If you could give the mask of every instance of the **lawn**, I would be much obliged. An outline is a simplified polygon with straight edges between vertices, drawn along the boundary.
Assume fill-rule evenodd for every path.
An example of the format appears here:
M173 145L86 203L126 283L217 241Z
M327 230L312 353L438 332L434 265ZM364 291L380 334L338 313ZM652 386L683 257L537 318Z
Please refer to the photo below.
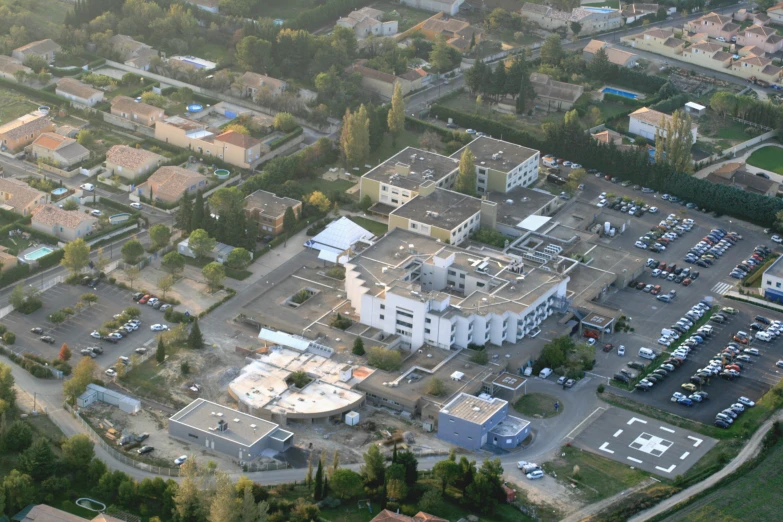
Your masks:
M16 91L4 89L0 88L0 126L34 110L37 109L40 104L29 100L26 96Z
M555 402L559 402L555 397L541 393L531 393L523 396L514 405L514 409L521 414L530 417L548 418L558 415L564 411L564 406L561 402L556 413L554 406Z
M391 135L385 135L384 140L381 146L370 153L369 164L376 165L386 160L407 147L419 147L422 133L405 129L397 139L393 145Z
M780 470L783 465L783 440L770 449L763 460L753 469L681 510L663 520L670 521L686 520L696 522L740 520L780 520L780 514L783 507L783 498L779 493L783 480Z
M555 472L559 480L568 485L575 484L585 500L591 503L609 497L637 484L647 477L646 473L595 454L575 447L563 447L561 456L552 462L544 463L543 468L548 473ZM575 466L578 466L578 475L573 479Z
M30 240L26 240L19 237L6 237L1 239L0 240L0 244L8 249L8 253L13 255L17 255L24 250L30 246L31 242Z
M388 225L377 221L362 217L358 216L348 216L352 221L357 224L379 237L385 234L388 230Z
M398 20L398 32L401 33L423 21L431 17L433 13L401 5L399 2L393 2L389 0L373 3L372 7L384 11L384 21Z
M355 185L355 183L347 180L339 180L331 181L320 178L315 179L297 180L297 183L302 190L302 194L309 194L315 191L319 191L328 196L338 193L343 193L347 190Z
M191 54L217 63L224 61L227 56L228 52L227 48L218 44L207 42L197 44L189 50Z
M754 151L747 160L747 164L759 168L780 174L783 174L783 148L772 146L766 146Z
M99 156L105 154L108 149L115 145L133 145L140 140L132 139L111 131L103 127L102 127L93 130L94 142L84 146L87 148L94 154Z

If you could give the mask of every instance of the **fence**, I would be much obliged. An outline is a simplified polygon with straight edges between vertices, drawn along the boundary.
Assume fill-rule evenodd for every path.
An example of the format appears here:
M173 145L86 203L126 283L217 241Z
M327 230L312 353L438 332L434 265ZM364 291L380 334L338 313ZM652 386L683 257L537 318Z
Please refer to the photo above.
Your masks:
M134 230L138 228L138 223L130 226L112 231L113 232L94 238L86 243L91 246L98 242L117 236L129 231Z
M135 460L120 452L105 442L94 430L91 425L84 420L77 411L76 411L68 404L64 402L64 408L72 414L74 418L82 424L86 429L86 434L95 442L108 452L111 457L125 464L147 472L159 475L175 477L179 476L179 469L170 468L155 466Z
M779 136L779 130L771 130L733 147L729 148L718 154L713 154L706 160L710 162L736 157L737 153L754 146L764 141Z
M271 471L290 468L290 465L286 462L281 462L276 460L274 461L261 464L253 462L249 463L243 463L243 468L247 468L247 472L256 472ZM231 461L235 464L240 465L240 462L233 460Z
M130 120L104 112L102 114L104 122L132 131L142 134L148 137L155 138L154 128L136 123Z

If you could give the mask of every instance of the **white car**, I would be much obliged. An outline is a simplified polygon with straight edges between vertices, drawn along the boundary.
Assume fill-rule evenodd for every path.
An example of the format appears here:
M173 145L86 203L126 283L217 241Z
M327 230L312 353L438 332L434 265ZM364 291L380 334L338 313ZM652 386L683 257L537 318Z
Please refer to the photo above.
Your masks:
M129 204L131 205L130 206L135 209L140 210L142 209L142 207L141 203L137 202L133 202Z
M156 303L159 302L159 299L153 297L148 300L147 303L148 306L152 306Z
M607 205L607 201L606 200L602 200L597 203L597 207L603 208L604 207Z
M618 356L624 356L625 354L625 347L622 345L621 344L618 348Z
M748 407L752 407L755 406L755 402L744 396L743 396L738 399L738 403Z
M649 213L653 214L658 213L659 209L656 207L650 207L648 211Z
M672 344L673 340L669 338L663 338L663 337L658 339L657 343L665 346L668 347Z
M179 466L180 465L181 465L186 461L188 457L185 455L183 455L174 460L174 464Z
M168 326L164 324L155 324L151 325L151 330L154 331L164 331L168 330Z
M100 339L101 337L100 333L97 331L92 331L90 335L91 337L96 339Z
M582 165L577 163L572 163L571 166L572 169L578 169L582 168Z
M537 470L527 474L526 477L531 480L533 480L540 479L544 477L544 474L542 470Z
M730 406L731 409L737 410L741 412L744 412L745 410L745 406L739 403L735 403Z
M593 346L596 344L596 340L593 338L589 338L587 342L588 345Z
M771 238L772 241L779 244L783 243L783 238L777 235L773 235Z
M673 396L671 398L671 402L676 402L680 399L685 398L687 397L683 394L679 392L674 392Z
M647 244L640 241L636 241L634 245L638 248L645 249L649 248Z
M80 188L85 191L92 192L95 190L95 186L94 185L89 183L85 183L85 184L80 185Z
M110 368L105 371L105 374L111 377L113 377L117 375L115 370L114 370Z
M100 217L101 215L101 211L96 209L91 211L91 215L96 217Z
M754 348L747 348L743 350L743 352L750 355L759 356L760 354L758 349Z

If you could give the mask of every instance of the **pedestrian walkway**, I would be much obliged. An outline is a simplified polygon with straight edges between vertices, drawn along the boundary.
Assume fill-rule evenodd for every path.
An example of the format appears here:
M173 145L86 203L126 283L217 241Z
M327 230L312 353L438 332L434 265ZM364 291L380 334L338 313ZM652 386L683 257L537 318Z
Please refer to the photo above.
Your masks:
M721 295L725 295L733 288L732 284L721 282L714 284L711 290L714 293Z

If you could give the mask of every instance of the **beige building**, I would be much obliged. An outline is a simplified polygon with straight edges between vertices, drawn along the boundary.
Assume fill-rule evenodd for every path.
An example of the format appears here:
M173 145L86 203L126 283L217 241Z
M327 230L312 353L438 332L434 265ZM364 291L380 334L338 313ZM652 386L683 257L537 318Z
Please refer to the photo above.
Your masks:
M20 71L22 71L26 74L30 74L33 72L30 68L23 65L16 59L8 56L0 55L0 77L10 81L16 82L17 80L15 74Z
M24 216L31 214L32 210L38 206L48 203L48 194L31 187L22 181L12 178L0 178L0 207Z
M72 241L79 238L85 238L93 232L98 219L80 211L67 211L59 208L53 204L47 204L36 207L32 212L33 217L31 223L32 228L41 232L55 236L65 242Z
M711 69L725 69L731 66L732 60L732 54L723 51L723 46L715 43L704 42L692 45L684 50L682 56L682 60L694 64Z
M204 190L207 186L207 179L204 175L190 170L175 166L165 166L160 168L142 184L137 187L138 193L143 196L154 201L161 201L167 203L174 203L178 201L185 192L189 192L194 193L199 190Z
M165 118L165 113L163 109L142 102L138 102L129 97L123 96L118 96L112 99L111 114L124 118L139 124L151 127L157 122Z
M473 154L477 177L476 193L481 194L491 192L498 192L505 193L517 187L525 187L533 184L538 180L539 151L486 136L480 136L461 149L452 154L451 158L459 161L465 148L469 148Z
M764 50L766 53L773 54L779 51L783 48L783 39L773 27L767 27L759 25L753 25L746 28L739 33L737 37L737 44L741 46L755 46Z
M629 24L648 16L655 17L660 7L660 4L629 4L621 6L621 14L624 19L626 24ZM676 13L676 8L669 8L674 10ZM671 13L667 8L667 14Z
M56 94L65 98L77 104L90 107L104 100L104 92L93 88L79 81L72 78L63 78L57 81Z
M260 233L272 235L277 235L283 232L284 216L287 208L291 207L296 217L300 218L302 207L302 202L291 198L277 196L273 193L261 190L257 190L249 195L245 198L245 212L248 220L257 224Z
M762 56L749 55L731 63L730 71L737 76L749 79L754 78L772 83L778 83L783 75L783 69L772 64L772 60Z
M33 112L20 117L4 125L0 126L0 148L4 151L16 151L28 145L44 132L50 132L54 130L54 124L45 113L38 111Z
M544 29L553 30L564 28L570 33L574 33L571 24L575 22L581 24L581 30L579 34L584 35L613 30L624 26L624 20L619 10L606 8L580 7L574 8L571 12L561 11L543 4L525 3L519 11L520 15L536 23Z
M246 72L239 78L238 82L242 87L242 95L246 97L255 98L262 92L266 91L270 94L276 96L280 94L286 89L287 85L285 81L252 72Z
M386 99L391 99L396 83L400 84L404 96L411 92L422 88L425 84L426 77L415 71L408 71L404 74L399 76L375 70L365 66L366 60L359 60L346 70L350 73L357 73L361 75L362 79L362 86L371 91Z
M629 115L629 133L641 136L649 140L655 140L659 130L663 138L667 138L667 134L662 125L664 122L668 124L672 121L673 117L667 114L646 107L642 107ZM695 143L697 139L697 124L691 123L691 143Z
M143 70L148 70L152 59L158 56L158 51L148 45L138 41L129 36L119 34L111 37L109 41L114 51L120 54L125 65L137 68Z
M631 150L633 146L629 144L623 144L623 135L613 130L607 129L608 130L601 131L591 135L596 142L606 145L614 144L615 147L619 150Z
M456 15L459 11L460 6L464 3L465 0L400 0L400 3L414 8L436 13L443 12L449 15Z
M748 172L744 169L746 164L739 162L734 163L726 163L708 175L705 179L713 183L735 187L753 193L770 197L775 197L780 189L779 183Z
M35 56L43 58L46 62L50 64L54 62L55 56L61 49L61 46L51 39L43 39L45 40L35 41L13 50L11 56L23 63L29 58Z
M160 167L168 159L163 156L140 148L136 148L125 145L114 145L107 151L105 165L107 170L112 174L116 174L126 179L132 179L146 174Z
M685 47L686 42L673 36L674 32L672 29L663 29L655 28L639 34L621 37L621 41L630 44L631 47L673 57L681 55Z
M587 62L591 61L600 49L604 49L610 62L622 67L631 68L636 66L638 58L636 54L619 49L609 47L607 42L596 40L591 40L583 50L583 57Z
M421 27L420 30L428 40L434 41L441 36L445 37L448 44L463 53L469 52L471 43L477 44L482 41L484 34L480 28L473 26L468 21L445 17L438 17L434 16L425 21Z
M565 111L570 110L578 99L584 92L584 86L552 80L551 76L541 73L530 73L530 79L531 83L536 93L536 103L540 108L544 108L549 111Z
M720 15L714 12L712 12L699 18L686 23L684 27L687 31L695 33L703 33L714 39L722 39L726 42L733 41L732 38L736 39L738 35L739 25L733 22L731 17Z
M345 17L338 19L336 26L349 28L354 31L356 38L360 40L372 35L378 37L391 36L397 33L398 27L398 20L383 21L384 13L383 11L369 7L364 7L350 13Z
M90 158L90 151L79 143L74 139L54 133L43 133L30 146L30 153L35 160L44 160L57 167L62 169L66 169Z
M465 195L448 189L437 188L435 184L422 185L419 195L392 211L389 217L389 230L400 228L422 235L438 239L447 244L458 245L468 239L473 232L478 231L481 225L481 213L483 205L494 206L492 202Z
M779 25L783 25L783 2L775 5L767 9L766 14L770 18L769 23Z

